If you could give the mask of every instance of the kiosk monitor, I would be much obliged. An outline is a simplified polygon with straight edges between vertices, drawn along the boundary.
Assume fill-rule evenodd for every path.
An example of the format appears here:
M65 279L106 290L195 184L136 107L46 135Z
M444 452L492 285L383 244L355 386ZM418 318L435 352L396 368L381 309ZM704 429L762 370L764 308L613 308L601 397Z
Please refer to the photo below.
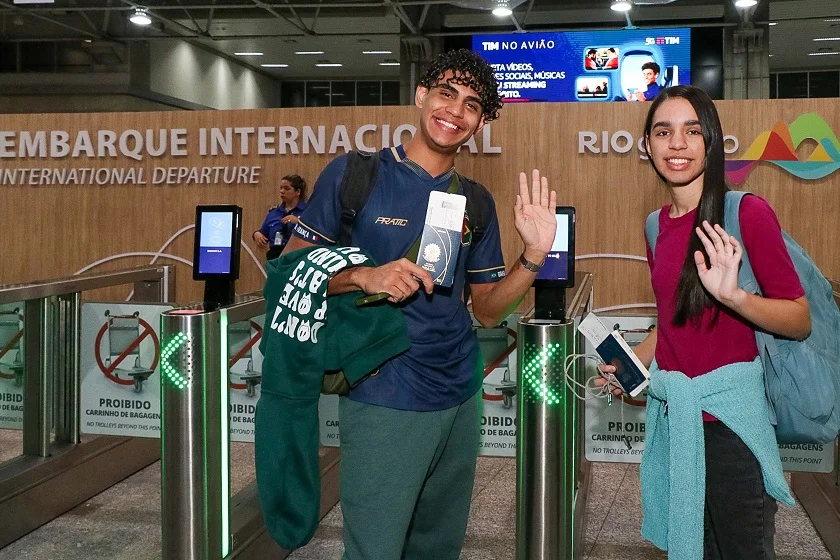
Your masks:
M198 280L205 280L217 278L238 279L239 271L242 208L232 205L208 205L196 207L196 233L195 237L193 279Z
M540 320L561 321L565 320L565 290L575 285L575 208L562 206L555 209L555 218L557 225L554 241L542 267L538 272L533 284L535 288L535 319Z
M574 286L575 257L575 209L571 207L556 207L555 218L557 225L554 241L543 265L537 274L534 285L538 287L561 287L566 288Z
M193 279L205 281L204 301L209 304L224 305L234 302L234 285L239 276L242 217L242 208L235 205L201 205L196 207L196 223L194 250Z

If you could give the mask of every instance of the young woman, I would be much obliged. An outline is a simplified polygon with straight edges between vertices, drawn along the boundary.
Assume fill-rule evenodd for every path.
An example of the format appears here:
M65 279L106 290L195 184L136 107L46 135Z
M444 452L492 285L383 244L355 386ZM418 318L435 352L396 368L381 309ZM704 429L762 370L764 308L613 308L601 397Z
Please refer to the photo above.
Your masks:
M648 259L657 306L657 326L635 350L642 362L651 366L651 383L648 396L646 450L642 460L643 536L681 560L692 558L749 560L774 558L773 543L776 500L793 503L782 472L767 411L754 328L796 339L806 338L810 330L810 313L805 295L782 239L779 221L768 203L758 196L745 196L739 209L742 240L731 238L723 228L726 191L722 128L713 102L701 89L690 86L676 86L663 90L649 108L644 131L647 153L652 166L667 188L672 200L658 214L659 232L652 252L648 242ZM736 284L742 252L747 252L763 296L747 293ZM613 366L600 366L604 374L616 371ZM684 452L683 446L698 451L695 455ZM674 440L677 431L687 440Z
M267 261L279 256L291 236L292 231L300 216L307 205L303 200L307 186L305 180L298 175L292 174L282 178L280 182L280 192L281 204L271 208L265 218L261 228L252 234L252 238L260 249L267 250Z

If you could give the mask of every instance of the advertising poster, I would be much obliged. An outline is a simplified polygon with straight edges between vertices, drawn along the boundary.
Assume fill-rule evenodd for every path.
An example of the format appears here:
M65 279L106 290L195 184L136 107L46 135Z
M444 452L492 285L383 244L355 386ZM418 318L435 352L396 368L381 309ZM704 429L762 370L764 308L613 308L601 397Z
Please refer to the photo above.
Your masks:
M0 304L0 429L23 429L23 389L24 345L23 334L24 302Z
M254 417L260 394L262 365L263 357L259 348L265 316L261 315L250 320L230 325L228 331L229 363L229 385L230 427L231 441L240 442L254 442Z
M127 303L83 303L81 310L80 356L81 382L81 427L82 433L142 437L160 437L160 314L173 308L168 305Z
M567 102L648 101L654 98L662 87L690 83L690 28L663 28L608 31L539 33L492 35L474 35L472 48L493 66L505 102Z
M645 444L645 410L647 390L634 399L625 398L624 402L618 398L613 398L610 404L606 399L588 399L585 404L585 455L587 460L597 462L611 462L640 463ZM831 472L833 468L834 445L797 444L779 446L783 469L792 472ZM631 347L642 341L655 321L655 316L599 316L605 324L617 328ZM597 375L595 361L587 360L587 376ZM587 353L594 353L594 349L587 342Z

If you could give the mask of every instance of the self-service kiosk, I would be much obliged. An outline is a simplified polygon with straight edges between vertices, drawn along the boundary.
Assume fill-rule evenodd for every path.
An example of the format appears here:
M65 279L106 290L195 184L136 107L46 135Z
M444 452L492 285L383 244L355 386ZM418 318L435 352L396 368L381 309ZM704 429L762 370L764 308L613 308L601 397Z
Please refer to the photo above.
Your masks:
M518 400L516 535L516 560L570 560L581 557L589 476L588 464L583 457L583 402L575 398L565 375L581 383L585 372L575 363L567 364L568 357L581 351L584 345L576 329L581 316L591 309L593 275L575 271L575 208L558 207L556 211L557 231L552 249L535 279L535 308L521 319L518 325L517 372Z
M196 206L193 279L205 282L203 302L165 312L161 315L161 407L162 413L161 492L163 557L181 560L219 560L228 556L235 541L232 537L229 469L229 407L228 402L229 324L248 319L264 312L264 300L255 296L243 296L235 303L235 282L239 274L242 209L234 205Z
M575 286L575 208L560 206L555 209L555 218L557 225L555 236L551 249L538 273L534 282L535 296L535 319L540 320L564 320L566 313L566 290Z

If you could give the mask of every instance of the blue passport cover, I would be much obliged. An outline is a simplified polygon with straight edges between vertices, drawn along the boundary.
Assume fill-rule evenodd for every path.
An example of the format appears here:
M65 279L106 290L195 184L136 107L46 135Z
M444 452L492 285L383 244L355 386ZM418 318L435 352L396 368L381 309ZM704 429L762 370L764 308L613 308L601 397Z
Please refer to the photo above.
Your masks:
M616 372L613 374L621 385L624 391L629 394L637 387L646 381L645 375L637 366L616 339L617 335L613 332L599 344L596 348L597 353L601 356L605 363L616 367Z
M417 264L429 272L435 284L444 287L449 287L453 285L461 238L461 231L450 230L425 224L417 260Z

